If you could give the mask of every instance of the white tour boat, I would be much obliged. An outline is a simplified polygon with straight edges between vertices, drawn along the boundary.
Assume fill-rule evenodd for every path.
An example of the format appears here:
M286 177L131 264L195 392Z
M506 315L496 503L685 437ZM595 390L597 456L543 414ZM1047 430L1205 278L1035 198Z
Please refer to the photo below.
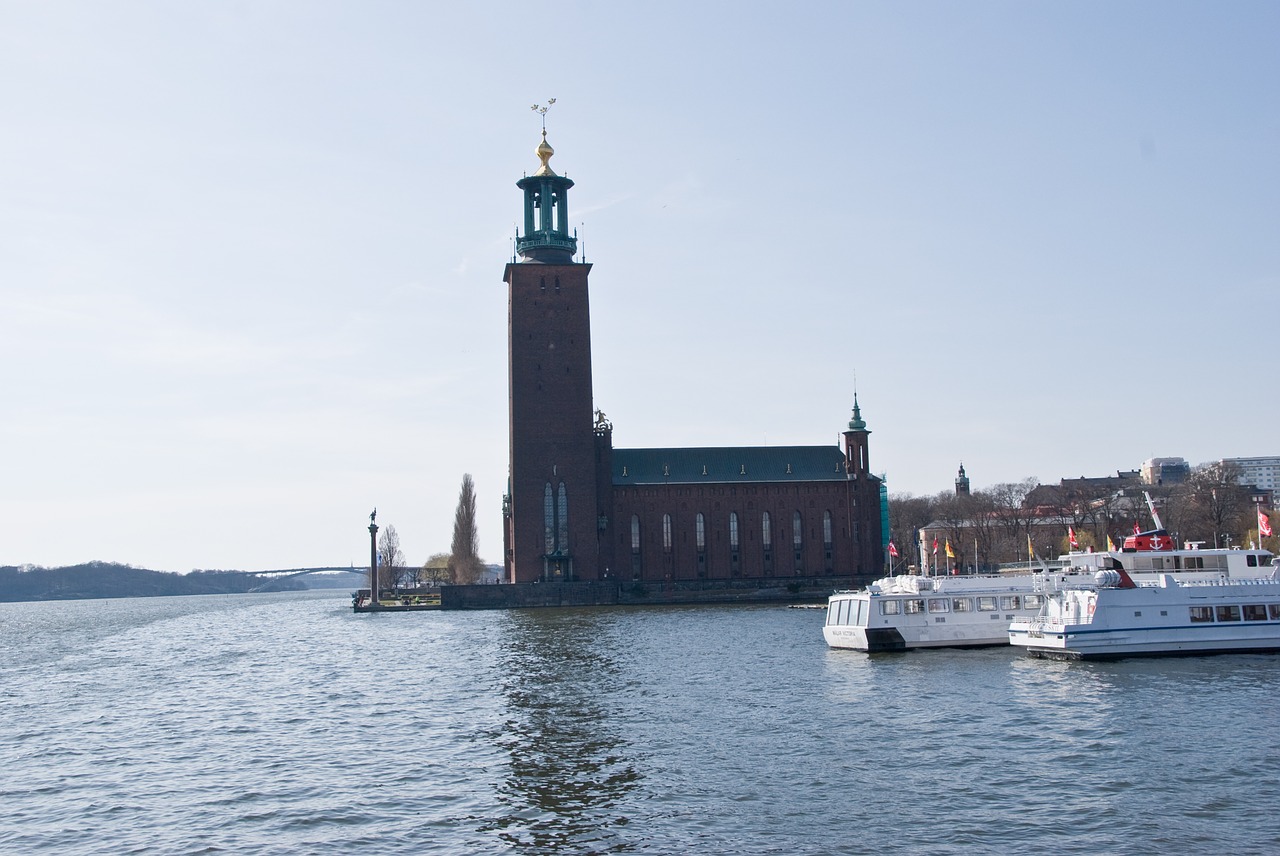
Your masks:
M930 647L973 647L1008 644L1008 626L1019 615L1030 617L1040 613L1047 589L1056 585L1062 574L1032 574L941 576L902 575L880 579L860 591L836 592L829 599L823 634L828 646L874 652L894 651Z
M1059 557L1059 569L996 575L930 577L914 575L886 577L868 585L865 590L837 592L830 597L823 635L829 647L878 652L933 647L976 647L1009 644L1009 624L1019 618L1037 617L1048 595L1068 584L1090 584L1099 570L1120 570L1139 580L1155 580L1163 573L1187 580L1204 581L1268 577L1273 571L1271 552L1265 550L1201 549L1193 543L1174 550L1173 540L1163 528L1127 536L1122 549L1102 552L1072 552Z
M1132 656L1179 655L1280 651L1280 569L1273 569L1272 575L1261 578L1184 579L1169 573L1159 573L1154 581L1137 581L1123 570L1100 570L1092 583L1065 587L1047 595L1039 616L1015 618L1009 629L1010 644L1025 647L1030 656L1059 659L1110 659Z

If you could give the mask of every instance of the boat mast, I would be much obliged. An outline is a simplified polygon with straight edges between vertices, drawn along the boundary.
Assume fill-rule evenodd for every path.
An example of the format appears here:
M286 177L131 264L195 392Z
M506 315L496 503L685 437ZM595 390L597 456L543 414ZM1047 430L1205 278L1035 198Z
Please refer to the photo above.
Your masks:
M1163 529L1163 526L1153 501L1148 491L1144 491L1145 500L1153 520L1154 529Z

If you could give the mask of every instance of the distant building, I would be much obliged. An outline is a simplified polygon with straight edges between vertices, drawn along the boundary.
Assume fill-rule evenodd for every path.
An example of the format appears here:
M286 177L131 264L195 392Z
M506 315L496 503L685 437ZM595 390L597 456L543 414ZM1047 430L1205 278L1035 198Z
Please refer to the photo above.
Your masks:
M970 481L965 472L962 462L959 468L958 476L955 480L955 492L957 496L970 496Z
M509 486L504 501L504 578L509 582L564 581L614 579L660 582L829 577L865 581L881 575L886 548L882 480L870 473L867 428L855 395L843 446L814 446L614 449L612 425L593 404L588 281L591 265L575 260L577 241L569 229L567 196L574 183L550 169L551 148L544 133L537 151L542 167L516 183L523 193L523 233L516 237L517 259L506 265L504 279L508 286L509 414Z
M1240 470L1239 483L1246 486L1260 488L1275 494L1280 488L1280 457L1246 457L1221 459L1220 463L1233 465Z
M1178 457L1162 457L1148 459L1141 466L1141 479L1144 484L1169 486L1184 483L1190 475L1190 466L1185 459Z
M1024 501L1024 507L1041 509L1045 513L1084 501L1090 501L1106 495L1118 493L1130 488L1135 488L1141 483L1138 471L1118 471L1115 476L1097 477L1085 477L1061 479L1059 485L1039 485L1029 492Z

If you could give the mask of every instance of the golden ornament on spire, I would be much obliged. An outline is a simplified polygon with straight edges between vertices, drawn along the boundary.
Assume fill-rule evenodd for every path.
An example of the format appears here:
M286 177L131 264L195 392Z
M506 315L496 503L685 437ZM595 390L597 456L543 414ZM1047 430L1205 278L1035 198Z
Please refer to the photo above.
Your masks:
M557 99L549 98L546 106L534 104L531 109L542 117L542 140L535 152L541 161L541 165L534 175L538 176L557 175L549 166L549 159L554 155L554 150L547 142L546 138L545 115Z
M554 149L546 142L546 132L544 128L542 132L542 140L535 151L541 162L541 167L533 174L536 176L556 175L549 165L549 159L554 155Z

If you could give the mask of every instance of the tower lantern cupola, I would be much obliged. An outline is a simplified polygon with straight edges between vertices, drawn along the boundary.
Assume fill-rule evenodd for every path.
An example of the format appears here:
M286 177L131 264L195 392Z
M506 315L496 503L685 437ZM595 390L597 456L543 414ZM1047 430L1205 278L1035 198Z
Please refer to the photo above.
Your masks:
M532 175L519 180L516 185L524 192L524 232L517 235L516 249L523 261L547 264L572 264L578 241L569 231L567 195L574 182L567 178L556 174L548 164L555 150L547 143L544 127L541 142L535 151L541 162L539 169Z
M846 471L852 478L864 477L870 475L868 448L868 438L871 433L862 417L856 394L855 392L852 417L844 434L845 439Z

